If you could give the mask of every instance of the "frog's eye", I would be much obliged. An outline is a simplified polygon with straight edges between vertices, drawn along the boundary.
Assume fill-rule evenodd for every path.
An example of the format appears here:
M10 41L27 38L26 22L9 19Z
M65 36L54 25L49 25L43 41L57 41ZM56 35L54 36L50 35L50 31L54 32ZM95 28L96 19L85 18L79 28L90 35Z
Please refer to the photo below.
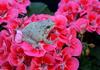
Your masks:
M50 27L51 26L47 26L46 29L49 29Z

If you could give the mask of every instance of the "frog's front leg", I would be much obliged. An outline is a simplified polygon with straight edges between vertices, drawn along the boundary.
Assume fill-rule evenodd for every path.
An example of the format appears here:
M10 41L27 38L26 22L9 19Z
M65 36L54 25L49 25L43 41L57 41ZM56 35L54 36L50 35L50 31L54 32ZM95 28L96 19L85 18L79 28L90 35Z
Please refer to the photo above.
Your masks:
M39 43L35 41L32 42L32 47L35 48L39 47Z
M28 42L30 44L35 45L32 47L35 47L38 43L35 41L27 37L25 37L21 40Z
M49 40L45 38L44 41L45 43L49 44L53 44L53 41Z

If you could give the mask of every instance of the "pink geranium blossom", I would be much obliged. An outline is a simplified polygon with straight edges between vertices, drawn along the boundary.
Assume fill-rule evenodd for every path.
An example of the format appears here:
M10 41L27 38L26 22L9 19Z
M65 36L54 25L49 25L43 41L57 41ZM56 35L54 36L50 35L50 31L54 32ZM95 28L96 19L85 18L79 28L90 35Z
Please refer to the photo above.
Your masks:
M63 52L66 52L67 54L67 51L70 55L75 56L80 56L82 49L82 45L80 41L76 38L73 38L69 41L71 42L67 45L69 46L65 48L64 47ZM70 52L68 52L68 51L69 51ZM73 52L74 52L74 53L73 54Z
M11 49L9 50L12 52L10 52L8 57L8 61L11 65L16 66L23 62L24 60L24 54L22 49L17 45L12 45Z
M44 57L37 58L33 58L31 63L30 70L34 70L33 69L37 70L41 69L42 70L55 70L55 65L54 64L56 63L55 59L52 55L48 54L47 54L45 55L44 56Z
M54 20L55 24L55 26L57 26L59 28L65 28L67 25L67 20L65 16L61 15L54 15L56 16L51 18Z
M39 57L43 56L46 52L47 51L42 48L41 49L33 48L31 44L24 42L23 42L21 46L22 48L23 50L24 48L24 53L30 56L34 56Z
M100 36L100 16L99 14L96 20L97 25L98 25L96 29L96 31Z
M18 12L17 11L19 10L12 8L13 7L9 5L9 1L7 0L8 1L2 0L0 2L0 19L8 19L6 20L10 19L8 20L16 18L18 16ZM13 12L14 12L14 13L13 14Z
M14 68L8 63L10 62L6 62L2 64L0 69L3 70L7 70L5 69L10 70Z
M89 24L89 21L87 19L83 18L79 18L78 20L72 23L72 28L73 26L76 30L76 31L80 32L85 31L85 30Z
M17 70L26 70L26 68L25 64L22 63L18 65L16 69Z
M11 38L7 37L6 38L7 32L5 31L1 31L0 34L0 65L7 61L7 60L9 53L9 49L11 45L11 43L9 39Z
M100 2L97 0L61 0L59 3L57 11L53 14L55 15L43 14L34 14L31 16L19 17L19 15L22 15L27 13L26 7L30 5L30 1L28 0L0 0L0 27L4 28L2 31L0 28L0 69L4 70L8 69L6 70L78 70L79 64L79 62L77 58L74 57L76 56L80 56L82 51L82 42L77 38L77 34L80 33L84 33L85 31L92 32L96 31L99 35L100 33L100 10ZM22 29L26 27L30 23L44 20L48 20L46 19L51 19L54 23L54 28L49 34L47 38L49 40L53 43L50 43L50 44L43 41L39 41L38 43L38 47L35 47L35 45L22 40L23 36Z
M57 70L77 70L79 66L79 63L77 59L72 57L73 58L70 58L66 60L65 59L63 63L62 61L62 63L58 65Z

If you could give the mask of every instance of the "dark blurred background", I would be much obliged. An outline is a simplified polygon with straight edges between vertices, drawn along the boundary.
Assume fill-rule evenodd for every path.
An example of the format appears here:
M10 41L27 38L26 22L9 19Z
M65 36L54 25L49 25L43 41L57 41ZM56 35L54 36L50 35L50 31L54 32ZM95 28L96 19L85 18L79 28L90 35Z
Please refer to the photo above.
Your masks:
M29 0L32 2L42 2L46 4L50 10L50 11L55 12L56 11L58 7L58 2L59 4L60 0Z

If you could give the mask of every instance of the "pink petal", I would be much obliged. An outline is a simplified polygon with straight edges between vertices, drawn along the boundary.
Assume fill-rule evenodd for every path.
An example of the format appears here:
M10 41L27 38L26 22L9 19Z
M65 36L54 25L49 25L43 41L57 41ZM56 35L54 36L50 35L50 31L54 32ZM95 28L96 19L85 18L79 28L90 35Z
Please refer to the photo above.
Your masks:
M66 63L66 68L69 70L78 70L79 65L79 61L75 58L73 57L69 59Z
M73 39L72 39L71 43L72 43L70 47L71 52L72 56L80 56L80 55L82 51L82 45L79 39L75 38Z
M56 47L56 46L48 44L46 44L42 47L47 51L51 51L55 49Z
M41 50L35 49L31 49L33 50L25 50L24 53L29 56L41 57L45 55L44 54L47 52L43 49L39 49Z
M24 50L29 50L29 51L33 49L32 46L33 45L28 44L30 43L24 42L21 44L21 48Z
M17 70L26 70L26 68L25 64L22 64L22 63L18 65L16 69Z

